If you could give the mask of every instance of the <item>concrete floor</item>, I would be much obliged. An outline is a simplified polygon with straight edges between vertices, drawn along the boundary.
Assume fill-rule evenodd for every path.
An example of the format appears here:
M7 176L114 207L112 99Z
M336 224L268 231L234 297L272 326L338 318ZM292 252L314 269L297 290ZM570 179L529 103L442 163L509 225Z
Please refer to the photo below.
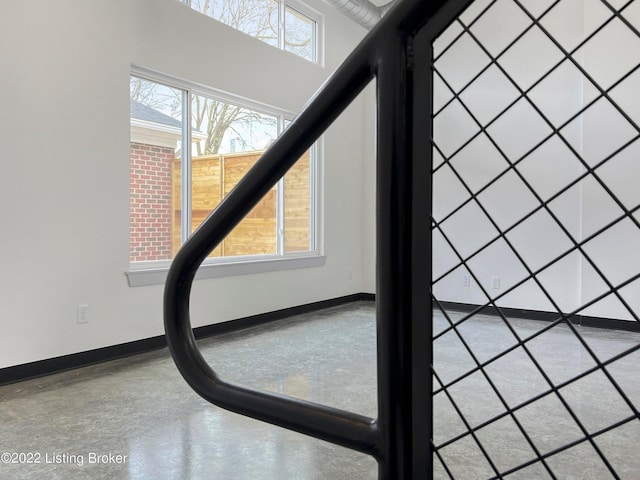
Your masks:
M0 452L28 454L14 460L40 463L4 463L0 464L0 479L182 479L287 480L376 479L378 467L372 458L227 412L205 402L186 386L166 349L0 388ZM311 400L376 417L374 306L366 301L300 316L247 331L200 341L204 353L223 378L260 388ZM489 378L502 393L502 400L490 389L487 378L478 372L448 389L471 428L504 411L504 402L513 408L525 399L545 391L546 385L520 348L485 368ZM600 372L596 372L560 391L591 433L633 413ZM542 455L580 437L581 432L553 393L514 413ZM593 362L565 327L556 327L529 345L555 384L591 366ZM496 467L502 472L535 456L509 416L474 431ZM622 478L638 478L639 462L640 424L637 418L595 440ZM569 450L550 457L547 462L559 479L613 479L589 443L584 441ZM514 343L513 335L495 318L478 316L462 325L460 332L482 362ZM469 434L439 450L448 468L457 479L489 478L495 475ZM449 383L476 364L452 331L436 341L435 369L442 382ZM639 343L639 335L581 328L580 332L602 361ZM435 442L439 445L466 431L463 422L443 392L435 396ZM639 351L608 368L637 409L640 404ZM515 479L552 479L539 462L508 477ZM541 322L517 320L512 323L518 333L525 336L546 325ZM440 462L436 461L436 478L449 478ZM435 330L440 331L447 322L437 314Z

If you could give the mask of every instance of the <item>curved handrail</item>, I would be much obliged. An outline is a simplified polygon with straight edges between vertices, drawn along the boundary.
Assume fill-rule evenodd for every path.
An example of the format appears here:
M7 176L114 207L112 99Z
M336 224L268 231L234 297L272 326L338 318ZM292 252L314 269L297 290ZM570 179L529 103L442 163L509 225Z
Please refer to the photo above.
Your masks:
M244 387L222 380L207 363L197 347L190 322L189 305L191 286L200 265L209 254L276 183L377 74L383 58L396 53L387 46L399 44L398 38L412 37L429 19L437 18L440 10L448 10L446 0L400 0L336 71L297 117L205 221L192 235L178 252L171 266L166 282L164 296L164 313L167 342L178 369L190 386L205 399L223 408L372 455L380 460L383 444L386 440L377 420L306 401ZM457 4L470 2L470 0L459 0Z

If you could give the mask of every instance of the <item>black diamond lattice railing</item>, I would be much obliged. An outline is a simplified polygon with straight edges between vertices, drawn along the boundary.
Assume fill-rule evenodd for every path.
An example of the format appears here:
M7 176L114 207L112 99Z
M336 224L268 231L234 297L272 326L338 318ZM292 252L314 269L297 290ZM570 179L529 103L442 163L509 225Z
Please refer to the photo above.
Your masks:
M599 349L598 337L580 325L589 322L640 331L640 188L640 30L640 1L477 0L434 42L433 221L434 383L434 457L436 478L567 478L564 472L568 465L583 470L583 478L635 478L637 463L632 452L640 441L639 390L618 372L636 368L640 363L640 335L630 332L613 353ZM515 313L547 318L547 323L512 318ZM544 430L538 420L544 417L554 428Z

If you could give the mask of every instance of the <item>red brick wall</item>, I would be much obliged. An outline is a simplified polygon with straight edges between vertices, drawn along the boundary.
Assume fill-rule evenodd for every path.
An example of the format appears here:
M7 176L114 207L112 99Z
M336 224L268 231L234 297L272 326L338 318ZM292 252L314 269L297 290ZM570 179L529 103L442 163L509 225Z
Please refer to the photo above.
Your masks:
M171 170L172 162L175 157L174 150L170 148L132 142L130 153L130 262L142 261L167 260L172 258L172 237Z

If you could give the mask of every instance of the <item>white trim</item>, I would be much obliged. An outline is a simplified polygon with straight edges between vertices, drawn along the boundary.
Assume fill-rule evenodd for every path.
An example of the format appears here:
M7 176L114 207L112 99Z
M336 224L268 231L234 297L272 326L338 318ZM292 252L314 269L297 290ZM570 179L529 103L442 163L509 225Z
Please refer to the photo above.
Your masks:
M130 120L132 126L134 126L163 133L169 135L175 140L180 139L181 133L181 128L165 125L155 122L148 121L132 117Z
M162 131L162 130L146 126L138 125L138 121L131 120L130 140L132 143L136 143L159 146L169 148L175 152L177 142L181 137L179 132Z
M182 136L183 144L181 150L181 183L182 187L180 192L181 214L180 222L181 244L183 244L191 233L192 217L192 149L192 139L191 132L192 114L191 109L192 95L188 89L182 89L182 118L187 120L182 122ZM190 188L183 188L186 184Z
M196 275L196 280L218 278L232 276L245 275L324 266L326 259L324 255L308 254L304 256L295 256L260 258L252 257L251 260L247 259L223 263L205 263L199 269ZM147 265L154 263L161 264L156 267L137 270L130 270L125 273L130 287L160 285L165 283L169 268L169 262L148 262Z
M178 141L182 139L182 132L181 128L168 126L153 122L143 120L135 118L131 118L130 122L131 130L130 134L131 142L142 143L167 147L172 147L175 149ZM202 132L197 131L192 133L192 137L198 140L202 140L206 138L206 134Z
M162 84L180 90L185 90L192 94L208 96L213 96L218 100L229 103L267 115L281 115L289 119L295 117L295 112L266 103L255 100L220 89L212 87L180 77L163 73L159 71L133 64L131 66L131 75L150 81Z
M325 254L324 247L324 136L321 136L316 140L314 149L315 157L311 170L312 176L310 179L311 197L311 224L310 237L312 241L311 249L317 252L321 255Z

